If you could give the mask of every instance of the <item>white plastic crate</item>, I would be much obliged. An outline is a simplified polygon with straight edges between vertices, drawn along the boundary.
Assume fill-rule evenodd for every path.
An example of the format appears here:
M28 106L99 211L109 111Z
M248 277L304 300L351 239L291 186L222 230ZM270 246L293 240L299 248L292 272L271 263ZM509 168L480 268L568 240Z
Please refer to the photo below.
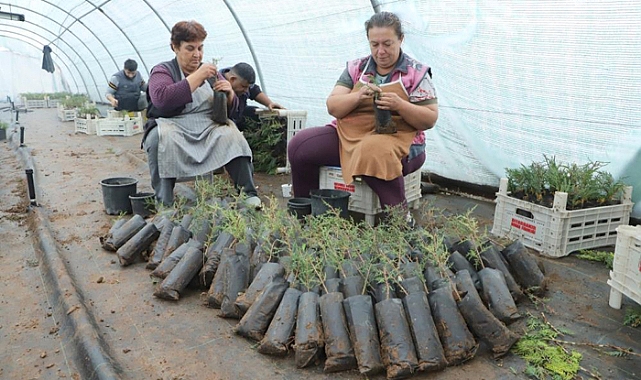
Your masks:
M374 192L360 177L356 177L352 184L346 185L342 176L342 171L340 167L325 166L320 168L319 189L334 189L347 191L351 193L348 210L364 214L366 221L373 226L375 220L375 216L383 211L378 196ZM421 197L421 170L405 175L405 194L409 206L413 208L417 208Z
M622 225L617 228L617 239L615 249L613 265L613 269L610 273L610 279L606 282L611 287L609 299L609 305L614 308L620 309L622 301L622 293L633 300L641 306L641 226L634 226Z
M50 108L56 108L58 107L60 103L60 99L47 99L47 107Z
M143 132L143 124L138 118L129 120L124 120L104 118L97 120L96 129L96 134L99 136L132 136Z
M266 109L258 109L256 112L260 118L279 117L287 117L287 146L295 134L306 127L307 111L281 109L277 109L270 111ZM283 173L290 173L290 163L286 154L286 166L283 168L278 168L278 172Z
M97 124L100 119L91 119L88 115L86 118L82 118L76 117L74 121L75 123L75 133L96 134L97 132Z
M57 107L58 119L64 122L69 121L74 121L77 115L77 110L76 108L72 109L66 109L59 103Z
M539 251L542 255L550 257L562 257L581 249L589 249L616 244L616 227L628 224L631 210L633 205L631 201L632 187L627 187L622 197L621 204L568 211L566 207L568 193L556 192L552 209L508 196L507 191L508 182L507 178L502 178L497 196L492 234L501 237L521 240L524 245Z
M24 99L24 103L27 109L28 108L47 108L47 103L46 99L42 99L30 100Z

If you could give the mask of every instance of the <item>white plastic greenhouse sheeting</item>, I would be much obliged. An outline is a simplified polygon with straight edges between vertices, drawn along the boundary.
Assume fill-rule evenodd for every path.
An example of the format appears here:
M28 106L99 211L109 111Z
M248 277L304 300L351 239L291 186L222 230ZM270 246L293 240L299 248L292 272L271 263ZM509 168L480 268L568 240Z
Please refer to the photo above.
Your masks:
M154 64L172 58L168 29L178 20L197 19L210 32L205 45L205 58L221 58L221 67L244 61L253 65L259 73L258 82L271 98L291 109L308 110L308 127L329 122L324 102L348 59L368 54L363 22L373 14L372 2L397 13L406 21L404 51L432 67L441 110L436 128L428 132L428 158L423 170L445 177L483 185L497 185L506 168L542 160L545 153L566 162L607 161L606 170L634 186L635 216L641 215L641 110L636 103L641 97L641 4L638 0L572 1L419 0L415 1L273 0L183 1L167 0L140 1L114 0L107 2L69 0L35 1L11 1L13 12L26 14L26 23L0 20L0 46L42 59L41 46L48 43L58 55L53 57L72 92L86 93L96 100L103 100L108 79L129 58L136 59L145 78ZM27 88L30 79L50 74L41 70L20 80ZM1 80L7 78L3 64Z

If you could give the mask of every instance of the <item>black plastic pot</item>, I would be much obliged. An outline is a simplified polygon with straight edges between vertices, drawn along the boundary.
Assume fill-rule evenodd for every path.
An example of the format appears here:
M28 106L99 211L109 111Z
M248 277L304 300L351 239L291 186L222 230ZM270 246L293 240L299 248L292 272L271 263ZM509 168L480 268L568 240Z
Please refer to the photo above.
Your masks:
M304 198L300 197L301 198L292 198L288 200L287 205L288 210L290 214L295 215L299 219L303 219L307 215L312 214L312 199L308 198Z
M106 213L110 215L118 215L122 213L129 214L133 212L131 203L129 196L136 194L138 180L133 178L121 177L104 179L100 182L102 187L103 199Z
M344 218L348 218L348 209L350 193L346 191L330 189L317 189L310 192L311 198L311 205L312 215L316 216L321 215L333 208L340 210L340 217Z
M140 192L129 196L133 213L140 215L144 218L146 218L151 215L155 214L156 210L155 205L155 194L150 192Z

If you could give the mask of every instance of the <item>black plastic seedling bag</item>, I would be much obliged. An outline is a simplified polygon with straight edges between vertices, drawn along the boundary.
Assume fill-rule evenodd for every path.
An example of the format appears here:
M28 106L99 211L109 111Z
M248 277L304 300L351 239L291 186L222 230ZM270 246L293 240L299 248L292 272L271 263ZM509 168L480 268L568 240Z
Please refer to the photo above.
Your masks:
M224 250L223 255L230 251L230 256L227 258L225 282L225 290L220 305L220 311L219 316L225 318L234 318L238 319L242 316L235 304L236 300L240 294L246 290L249 284L249 261L250 247L246 244L242 243L238 243L234 250Z
M516 240L501 252L508 262L516 280L523 288L529 290L536 289L535 293L541 293L545 290L546 286L545 276L541 270L535 257L528 252L520 240Z
M300 297L298 307L294 346L296 367L302 368L319 363L324 345L322 328L319 307L319 295L314 292L304 292Z
M397 291L398 295L402 297L406 297L409 294L420 292L426 292L426 287L421 274L421 277L415 276L409 277L402 280L400 284L400 291Z
M102 247L106 250L115 252L129 240L147 224L144 218L137 213L118 228L101 240Z
M223 249L231 247L235 239L231 234L225 231L221 231L217 236L213 243L208 246L205 255L205 262L198 276L201 282L201 286L206 289L210 287L215 274L219 266Z
M283 277L285 272L284 268L281 264L268 262L268 263L263 264L260 270L249 286L246 291L237 297L235 304L241 315L244 315L246 311L250 308L256 299L270 282Z
M377 303L394 298L397 298L397 296L394 284L384 281L386 282L381 282L373 284L372 288L372 292L376 303Z
M460 364L473 358L479 346L475 340L458 308L457 304L452 293L453 290L450 284L433 290L428 296L428 300L432 311L433 317L444 351L447 362L451 366Z
M481 284L477 272L474 267L466 257L462 254L457 251L453 251L448 258L448 262L452 267L454 272L457 272L461 270L467 270L472 278L474 282L476 289L481 289Z
M458 302L459 309L472 333L476 336L488 346L492 352L495 359L506 354L519 337L511 331L485 307L479 295L476 291L470 275L466 270L457 272L457 283L461 282L461 287L467 289L467 291Z
M164 218L160 223L160 234L157 240L151 255L146 266L146 269L153 270L159 265L162 260L164 256L165 249L169 240L172 231L175 226L174 222L167 218Z
M150 274L151 277L162 279L166 278L173 269L186 253L189 247L194 247L199 249L203 249L201 243L192 239L184 243L163 260Z
M357 368L356 358L352 346L349 335L349 331L345 314L343 307L343 294L335 291L324 295L319 298L319 304L324 336L326 358L324 368L324 372L338 372Z
M121 218L121 219L116 220L109 230L107 234L104 236L100 236L99 239L101 244L105 250L114 251L111 245L107 245L107 247L105 244L108 240L113 238L113 234L125 224L128 220L128 219Z
M175 250L180 246L189 240L191 236L191 232L187 229L180 225L176 225L172 230L168 241L165 248L163 259L169 256Z
M380 344L374 308L371 296L367 295L357 295L344 299L343 304L348 326L350 333L350 337L357 361L359 372L364 375L368 376L372 376L381 372L385 369L382 360L380 350Z
M417 355L419 371L437 371L446 367L447 363L441 342L434 322L428 300L427 295L423 290L419 292L412 292L403 299L403 303L410 328Z
M284 294L288 288L288 283L281 277L277 277L263 288L263 290L247 310L237 325L234 330L237 334L256 341L260 341L263 338L282 299Z
M507 262L497 247L492 244L490 244L482 251L480 255L483 261L483 264L487 267L499 270L503 273L507 286L514 300L517 301L523 297L524 295L520 286L515 279Z
M286 355L293 340L293 334L296 323L299 298L302 292L294 288L288 288L285 292L266 332L258 347L258 352L269 355L282 356Z
M184 290L201 268L203 264L203 254L200 248L187 244L188 248L184 255L161 283L157 287L153 295L159 298L177 301L180 297L180 293Z
M158 237L160 233L153 223L149 223L141 229L123 245L116 252L121 266L126 266L134 263L134 262L142 260L142 252L147 251L151 245Z
M410 329L401 300L397 298L392 298L379 302L375 305L376 317L379 333L381 348L382 359L387 371L387 379L403 379L412 375L416 370L418 366L418 360Z
M393 134L397 132L397 128L395 123L392 117L391 110L386 110L380 109L375 102L378 98L378 93L374 98L373 106L375 113L375 129L377 133L382 134Z
M478 272L481 281L483 298L492 314L504 323L508 324L513 322L521 317L515 302L507 286L503 273L499 270L491 268L485 268Z
M345 299L354 296L363 294L365 290L365 282L363 278L360 274L356 274L348 277L343 278L341 281L341 290Z
M339 278L329 278L325 280L324 284L325 286L323 290L325 293L340 292L341 292L342 280Z
M431 292L441 287L450 285L450 278L455 275L447 268L447 276L443 276L438 268L433 266L427 266L424 272L424 275L428 289Z

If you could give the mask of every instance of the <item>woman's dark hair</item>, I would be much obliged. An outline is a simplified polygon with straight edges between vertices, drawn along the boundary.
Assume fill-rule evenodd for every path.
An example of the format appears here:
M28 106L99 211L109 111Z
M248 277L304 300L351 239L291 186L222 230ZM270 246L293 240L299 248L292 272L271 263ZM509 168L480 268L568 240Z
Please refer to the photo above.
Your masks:
M204 28L199 22L193 21L181 21L177 23L172 27L171 34L171 44L176 47L180 46L181 42L185 41L186 42L202 41L206 38L207 34Z
M396 14L389 12L382 11L374 14L369 20L365 22L365 28L367 36L369 36L369 30L375 27L387 27L392 28L399 39L403 37L403 34L401 22L399 18Z

